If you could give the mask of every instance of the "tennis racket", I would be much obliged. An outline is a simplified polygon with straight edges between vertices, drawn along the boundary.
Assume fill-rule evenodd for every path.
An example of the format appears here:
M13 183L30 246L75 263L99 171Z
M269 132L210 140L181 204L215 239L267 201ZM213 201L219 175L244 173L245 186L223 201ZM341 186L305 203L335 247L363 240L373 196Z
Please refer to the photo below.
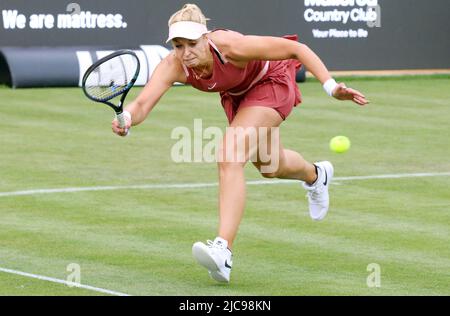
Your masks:
M123 103L129 91L135 83L140 71L140 63L136 54L130 50L119 50L100 59L88 68L83 77L82 84L82 88L86 96L90 99L96 102L100 102L106 104L114 110L120 127L124 128L126 125L123 109ZM111 100L120 96L120 100L117 105L111 102Z

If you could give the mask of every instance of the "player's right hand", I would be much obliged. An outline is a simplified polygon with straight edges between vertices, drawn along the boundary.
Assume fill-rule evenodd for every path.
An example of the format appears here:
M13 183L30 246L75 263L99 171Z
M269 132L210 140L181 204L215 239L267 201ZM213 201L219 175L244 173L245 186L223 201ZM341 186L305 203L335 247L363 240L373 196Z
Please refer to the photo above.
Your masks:
M125 120L126 124L124 128L121 128L117 119L116 117L112 122L112 131L116 134L123 137L127 136L131 127L132 121L131 123L131 118L125 115Z

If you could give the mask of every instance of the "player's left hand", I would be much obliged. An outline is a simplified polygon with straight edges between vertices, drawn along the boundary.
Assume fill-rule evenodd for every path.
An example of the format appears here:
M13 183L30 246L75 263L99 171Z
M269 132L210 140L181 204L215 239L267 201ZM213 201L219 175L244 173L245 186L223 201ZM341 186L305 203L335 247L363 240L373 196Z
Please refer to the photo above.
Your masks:
M333 92L333 97L339 100L350 100L358 104L359 105L363 106L369 103L369 102L364 95L360 92L354 89L346 87L347 86L343 83L339 83L336 87Z

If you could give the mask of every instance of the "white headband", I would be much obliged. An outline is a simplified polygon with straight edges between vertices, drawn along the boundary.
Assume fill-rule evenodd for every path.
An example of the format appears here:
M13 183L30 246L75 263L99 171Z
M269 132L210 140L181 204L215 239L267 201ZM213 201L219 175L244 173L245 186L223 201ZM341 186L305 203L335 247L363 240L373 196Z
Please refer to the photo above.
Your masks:
M172 24L169 28L169 36L166 43L170 42L173 38L184 38L188 39L193 40L199 39L200 37L208 32L206 25L200 23L187 21L177 22Z

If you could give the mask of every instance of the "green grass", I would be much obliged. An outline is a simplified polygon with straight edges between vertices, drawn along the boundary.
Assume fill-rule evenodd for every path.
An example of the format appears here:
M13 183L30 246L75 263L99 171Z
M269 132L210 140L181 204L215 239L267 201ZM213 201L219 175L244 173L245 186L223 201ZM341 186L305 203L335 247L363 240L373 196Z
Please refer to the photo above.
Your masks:
M81 265L81 283L134 295L416 295L450 295L450 289L450 192L450 176L437 177L343 181L331 187L331 210L325 222L315 223L309 219L304 191L294 184L249 186L246 213L235 245L232 281L229 285L215 284L192 259L191 248L194 241L214 238L217 224L217 188L98 191L0 197L0 267L66 280L69 273L65 270L69 263ZM189 87L172 88L143 124L134 128L130 137L121 140L110 132L111 109L88 101L79 89L34 89L14 90L0 86L0 145L0 192L74 187L217 182L216 165L209 163L177 164L170 159L170 149L177 142L169 137L176 126L185 126L192 130L194 118L203 118L203 127L214 126L225 128L226 120L217 95L201 93ZM376 79L352 79L349 85L364 92L372 103L365 108L329 99L317 82L310 81L301 85L304 101L283 125L281 132L284 146L300 151L309 161L332 160L337 177L365 175L435 172L450 172L449 120L450 116L450 78L440 76L396 80ZM0 272L0 295L99 295L99 293ZM352 140L352 148L345 154L332 154L327 143L334 135L346 135ZM381 288L369 288L366 284L369 263L378 263L381 268ZM250 164L246 169L248 181L262 179ZM129 100L141 90L135 89Z

